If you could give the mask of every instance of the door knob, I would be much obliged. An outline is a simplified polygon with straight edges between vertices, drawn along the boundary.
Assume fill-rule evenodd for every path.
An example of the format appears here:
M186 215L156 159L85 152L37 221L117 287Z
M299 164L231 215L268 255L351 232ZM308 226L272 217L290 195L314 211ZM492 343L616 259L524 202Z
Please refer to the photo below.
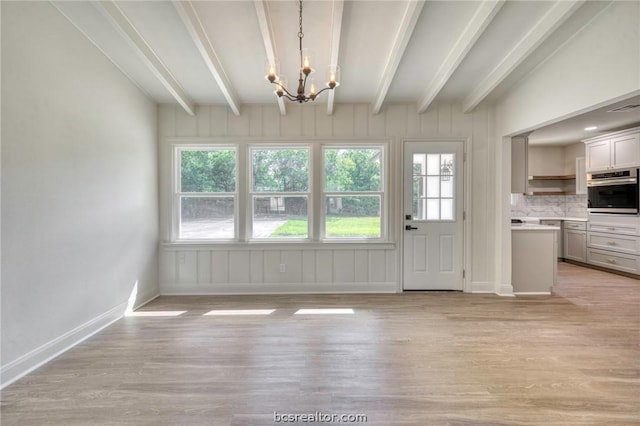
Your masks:
M406 225L405 228L405 230L416 230L419 228L415 227L414 227L410 225Z

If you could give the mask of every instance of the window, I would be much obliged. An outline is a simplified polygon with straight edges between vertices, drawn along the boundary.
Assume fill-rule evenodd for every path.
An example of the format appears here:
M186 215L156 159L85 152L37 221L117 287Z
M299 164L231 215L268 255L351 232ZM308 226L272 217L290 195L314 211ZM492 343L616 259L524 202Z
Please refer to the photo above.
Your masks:
M235 211L237 203L237 190L236 186L237 174L237 157L235 148L177 148L177 154L178 166L176 199L178 230L178 238L185 240L218 239L236 239L236 228Z
M239 141L233 145L213 142L206 144L177 144L174 149L172 240L183 242L317 242L384 241L387 237L386 217L388 206L386 183L386 143L352 142L342 144L334 142L312 144L291 142L275 144Z
M455 221L455 200L454 196L456 173L454 169L455 159L455 153L444 153L440 154L413 154L413 220L442 221Z
M327 239L378 239L382 237L382 211L384 192L382 174L382 159L383 151L382 147L324 147L323 152L324 184L323 189L324 214L323 219L323 236Z
M254 147L250 149L251 177L250 197L252 208L252 227L251 238L256 239L309 239L309 227L308 212L311 186L310 181L310 149L306 147L284 148Z

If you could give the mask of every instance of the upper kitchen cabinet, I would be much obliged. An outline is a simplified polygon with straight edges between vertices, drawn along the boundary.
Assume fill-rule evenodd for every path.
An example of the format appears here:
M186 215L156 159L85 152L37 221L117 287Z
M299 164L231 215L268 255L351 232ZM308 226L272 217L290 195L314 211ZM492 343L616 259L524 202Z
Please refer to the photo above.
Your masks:
M587 172L607 170L640 166L640 127L629 129L584 140L586 156L586 168Z

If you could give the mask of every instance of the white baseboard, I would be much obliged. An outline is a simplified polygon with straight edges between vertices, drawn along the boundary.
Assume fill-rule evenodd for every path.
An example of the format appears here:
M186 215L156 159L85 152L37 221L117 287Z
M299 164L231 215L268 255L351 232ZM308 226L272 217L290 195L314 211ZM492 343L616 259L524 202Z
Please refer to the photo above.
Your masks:
M551 292L514 292L514 295L517 296L538 295L551 295Z
M477 281L471 283L471 288L470 292L473 293L488 293L495 294L495 289L492 283L488 282L477 282Z
M365 282L356 282L354 283L246 283L222 284L169 284L165 283L160 285L160 295L229 295L258 294L320 294L343 293L397 293L397 282L381 282L377 283Z
M31 351L23 355L17 359L3 366L0 370L0 390L39 367L97 333L122 317L126 309L127 303L123 303L75 328Z

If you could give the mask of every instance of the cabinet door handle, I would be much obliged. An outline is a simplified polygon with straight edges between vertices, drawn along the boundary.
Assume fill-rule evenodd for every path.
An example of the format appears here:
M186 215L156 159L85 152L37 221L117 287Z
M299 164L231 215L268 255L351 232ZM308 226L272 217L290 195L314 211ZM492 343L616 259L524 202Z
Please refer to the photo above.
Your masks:
M612 264L616 264L616 263L615 259L607 259L607 262Z
M615 246L617 244L613 241L610 241L606 243L611 246Z
M613 231L617 229L614 227L608 227L607 229L611 231Z

